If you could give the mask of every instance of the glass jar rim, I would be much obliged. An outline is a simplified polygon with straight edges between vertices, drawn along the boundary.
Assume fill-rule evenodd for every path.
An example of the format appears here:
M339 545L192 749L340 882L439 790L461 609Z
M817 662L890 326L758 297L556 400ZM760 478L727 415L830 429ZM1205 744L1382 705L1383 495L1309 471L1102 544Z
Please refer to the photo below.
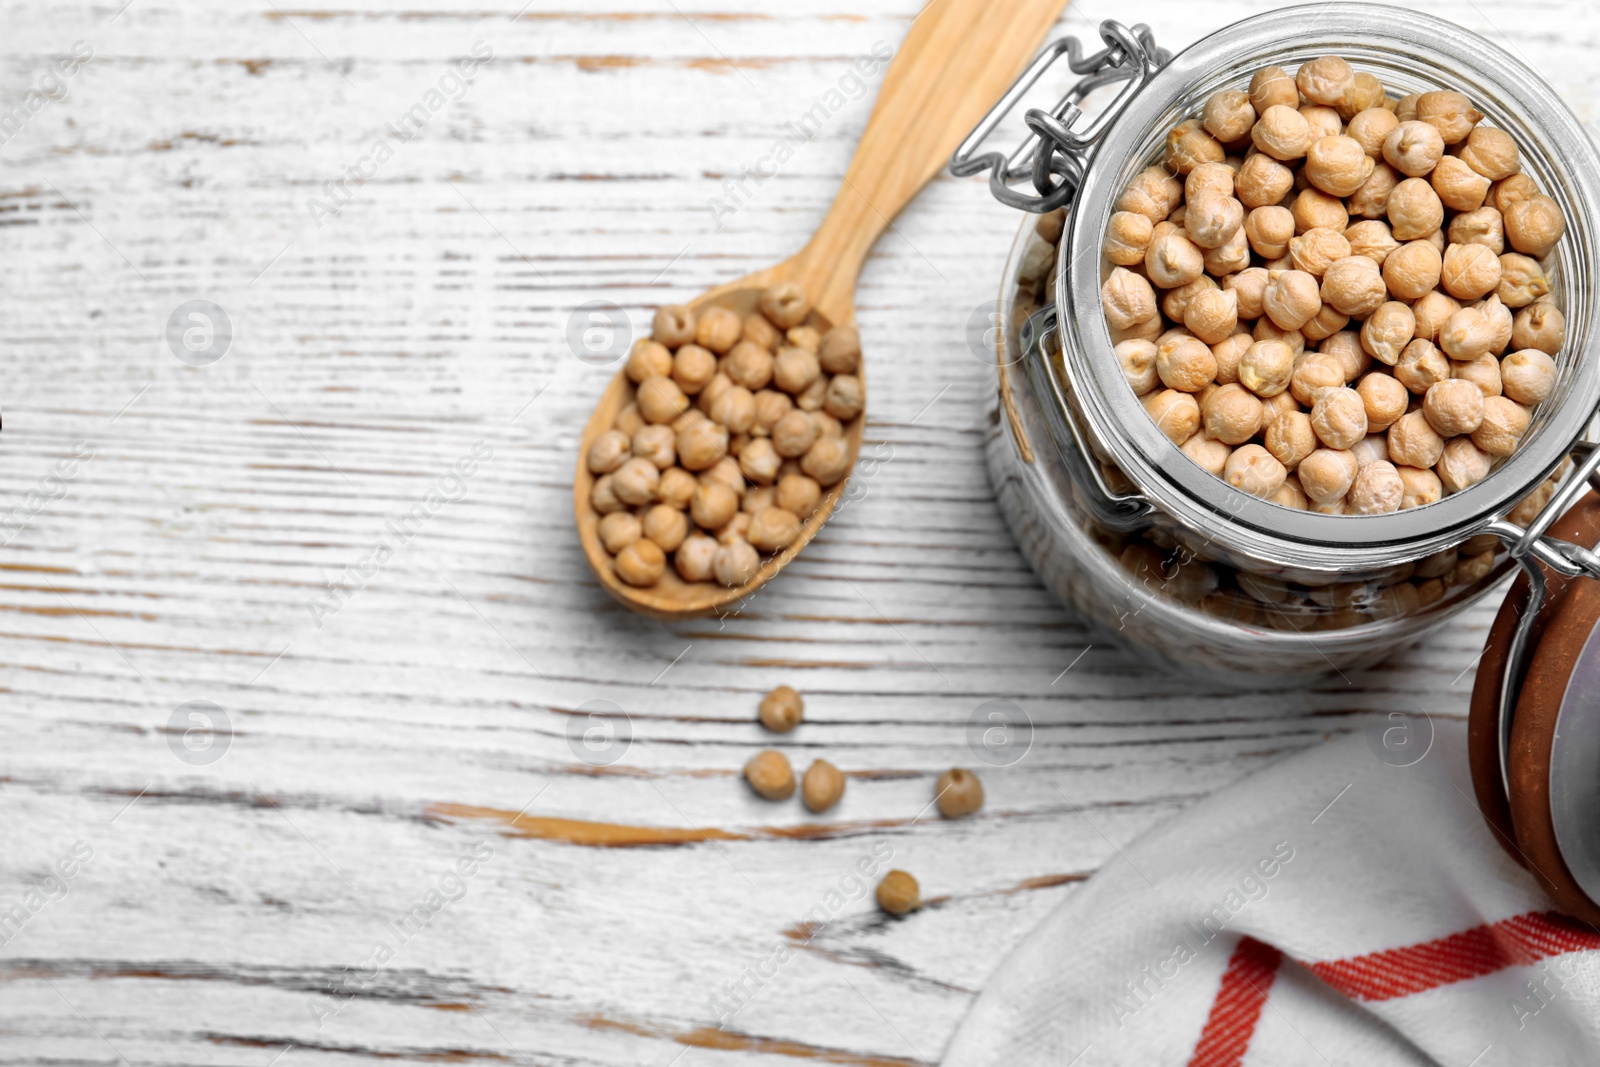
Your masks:
M1572 368L1555 410L1539 413L1540 428L1485 481L1425 506L1373 517L1329 515L1287 508L1241 493L1186 458L1154 425L1122 375L1100 307L1101 238L1137 146L1147 141L1197 82L1226 74L1230 82L1254 69L1301 53L1350 55L1353 49L1376 49L1402 56L1404 65L1445 88L1463 91L1547 171L1562 175L1562 187L1546 190L1564 206L1569 225L1560 250L1562 297L1587 289L1586 275L1600 241L1600 154L1559 96L1521 61L1475 33L1442 19L1401 8L1364 3L1337 2L1281 9L1247 18L1215 32L1178 54L1133 95L1095 150L1074 203L1059 261L1056 298L1064 322L1078 324L1061 332L1063 366L1088 424L1113 461L1158 508L1227 549L1286 565L1334 569L1368 566L1424 555L1458 542L1508 512L1561 464L1588 427L1600 397L1600 334L1589 328L1594 311L1589 300L1566 299L1567 338L1558 362Z

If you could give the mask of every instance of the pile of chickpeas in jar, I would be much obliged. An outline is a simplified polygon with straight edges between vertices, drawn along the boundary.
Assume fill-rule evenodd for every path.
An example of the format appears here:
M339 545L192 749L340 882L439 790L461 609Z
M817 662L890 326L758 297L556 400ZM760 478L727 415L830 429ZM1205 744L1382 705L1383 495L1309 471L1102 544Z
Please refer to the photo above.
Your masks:
M851 326L820 330L805 291L787 282L762 291L755 311L743 316L729 307L662 307L655 313L651 337L636 342L624 367L636 395L618 414L613 427L592 441L584 460L595 477L589 503L599 516L598 533L620 580L633 587L652 587L664 577L668 556L682 581L740 587L755 577L764 558L792 546L818 511L826 490L846 478L851 460L845 428L864 411L859 336Z
M1307 62L1292 74L1275 65L1256 72L1246 89L1222 89L1168 133L1163 162L1139 172L1118 198L1102 244L1110 269L1101 290L1102 307L1126 379L1159 429L1193 461L1238 489L1281 505L1339 515L1381 514L1431 503L1479 482L1518 447L1536 407L1551 394L1566 329L1542 265L1566 231L1561 208L1521 169L1517 145L1506 132L1486 126L1466 95L1442 89L1392 99L1376 77L1332 55Z

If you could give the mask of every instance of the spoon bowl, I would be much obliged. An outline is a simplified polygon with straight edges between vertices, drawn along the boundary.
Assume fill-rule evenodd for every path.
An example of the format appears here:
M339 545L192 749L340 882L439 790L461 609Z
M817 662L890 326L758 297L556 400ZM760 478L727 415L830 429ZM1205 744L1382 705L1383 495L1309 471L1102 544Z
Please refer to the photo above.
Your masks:
M814 308L807 322L820 330L855 325L854 290L866 254L893 218L934 175L1035 51L1065 4L1063 0L931 0L914 22L886 74L868 124L839 190L816 233L798 254L775 266L705 292L688 305L696 314L717 305L729 307L743 317L755 310L761 290L789 281L801 287ZM614 426L619 413L634 399L635 385L620 371L603 393L583 432L574 484L575 523L587 559L604 589L627 608L667 622L722 613L772 579L810 542L843 500L849 475L824 491L814 514L803 519L800 535L788 547L764 560L752 579L731 589L714 582L683 582L669 560L663 576L651 587L638 587L622 582L599 535L600 516L589 502L595 479L586 462L591 443ZM866 415L864 411L842 427L852 470L858 458ZM865 385L865 351L857 373Z

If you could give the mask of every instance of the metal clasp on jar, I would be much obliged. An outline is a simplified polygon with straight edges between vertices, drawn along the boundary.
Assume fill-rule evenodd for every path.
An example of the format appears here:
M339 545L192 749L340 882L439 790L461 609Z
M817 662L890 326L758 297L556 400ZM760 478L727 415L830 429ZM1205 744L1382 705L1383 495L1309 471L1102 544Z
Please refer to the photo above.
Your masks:
M1098 28L1106 48L1085 58L1080 40L1068 37L1057 40L1044 49L952 155L950 171L962 178L990 169L990 190L1003 204L1033 213L1047 213L1070 203L1079 187L1090 150L1131 97L1171 58L1171 53L1155 46L1150 28L1142 24L1130 28L1108 19ZM1065 54L1072 72L1084 75L1049 112L1035 107L1024 114L1031 133L1010 156L994 150L979 156L977 150L1048 68ZM1120 81L1126 83L1106 109L1082 131L1075 128L1083 114L1078 105L1095 89ZM1011 187L1030 179L1037 196Z

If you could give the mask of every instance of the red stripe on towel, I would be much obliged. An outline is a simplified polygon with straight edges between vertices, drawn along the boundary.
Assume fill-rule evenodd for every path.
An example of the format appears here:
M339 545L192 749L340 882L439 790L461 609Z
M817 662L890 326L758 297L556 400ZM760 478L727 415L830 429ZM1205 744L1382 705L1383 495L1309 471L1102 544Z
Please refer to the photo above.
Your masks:
M1279 966L1282 954L1275 948L1247 936L1240 939L1224 971L1215 1000L1189 1063L1189 1067L1239 1067L1248 1048Z

